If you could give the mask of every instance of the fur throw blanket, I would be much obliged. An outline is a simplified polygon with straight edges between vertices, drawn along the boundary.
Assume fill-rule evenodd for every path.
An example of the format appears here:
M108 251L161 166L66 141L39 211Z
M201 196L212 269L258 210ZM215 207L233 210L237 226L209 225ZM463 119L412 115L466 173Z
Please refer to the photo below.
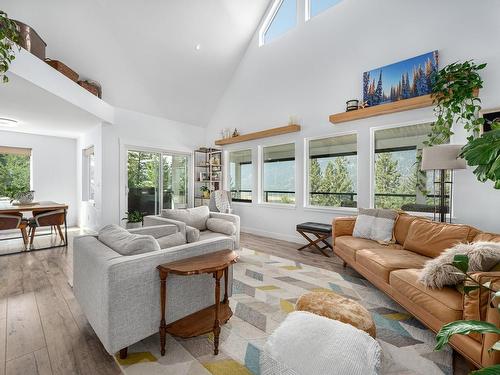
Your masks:
M489 271L500 262L500 243L492 242L477 242L473 243L458 244L453 247L446 250L439 256L427 262L426 263L420 274L419 281L429 288L441 288L447 285L456 285L462 283L465 279L464 275L457 274L458 270L451 265L455 255L462 254L467 255L469 259L469 272Z

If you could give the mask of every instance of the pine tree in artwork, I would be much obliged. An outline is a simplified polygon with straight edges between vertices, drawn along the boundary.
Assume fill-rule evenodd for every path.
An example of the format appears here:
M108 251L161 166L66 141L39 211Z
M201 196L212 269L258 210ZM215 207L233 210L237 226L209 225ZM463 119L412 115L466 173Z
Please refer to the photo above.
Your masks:
M318 160L315 158L310 160L310 169L309 173L310 183L310 192L313 193L321 192L322 172ZM310 194L310 205L321 205L323 196L319 194Z
M424 95L428 93L429 89L427 79L421 66L419 65L417 72L416 84L416 94L414 95Z
M369 90L370 78L370 74L369 72L365 72L363 75L363 101L369 101Z
M388 152L376 154L375 169L375 194L393 194L398 193L401 187L401 174L398 170L398 161L392 158L392 154ZM376 199L376 208L388 208L399 209L401 205L401 201L396 197L378 196Z
M376 90L375 91L375 96L374 100L376 103L374 104L378 104L382 103L383 99L382 77L382 69L380 72Z

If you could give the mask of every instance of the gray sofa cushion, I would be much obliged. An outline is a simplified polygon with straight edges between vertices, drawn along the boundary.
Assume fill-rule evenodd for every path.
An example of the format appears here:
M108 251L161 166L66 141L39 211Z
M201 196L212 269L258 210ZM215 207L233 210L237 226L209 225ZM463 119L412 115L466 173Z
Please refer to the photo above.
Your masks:
M177 233L170 235L157 238L157 241L161 249L164 249L176 246L185 244L186 243L186 239L184 235L180 232L177 232Z
M209 217L210 213L208 206L201 206L193 208L185 209L166 209L162 210L162 217L183 222L187 225L198 229L199 230L206 230L206 222Z
M198 241L200 237L200 231L196 228L190 226L186 226L186 239L188 243L190 243Z
M236 232L236 227L232 222L222 219L213 218L209 218L206 223L207 228L211 231L214 232L221 233L225 234L229 236L234 235Z
M142 235L129 233L126 229L114 224L103 227L98 234L98 240L121 255L134 255L160 250L160 246L153 236L149 235Z

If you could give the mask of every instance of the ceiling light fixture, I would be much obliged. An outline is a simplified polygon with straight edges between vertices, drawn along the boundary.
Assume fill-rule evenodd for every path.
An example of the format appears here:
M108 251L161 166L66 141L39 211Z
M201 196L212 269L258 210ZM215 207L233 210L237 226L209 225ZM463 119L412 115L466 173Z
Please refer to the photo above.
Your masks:
M195 50L198 51L201 49L201 45L200 44L196 44L195 46Z
M10 128L16 127L19 125L18 121L13 119L5 118L0 117L0 127L12 127Z

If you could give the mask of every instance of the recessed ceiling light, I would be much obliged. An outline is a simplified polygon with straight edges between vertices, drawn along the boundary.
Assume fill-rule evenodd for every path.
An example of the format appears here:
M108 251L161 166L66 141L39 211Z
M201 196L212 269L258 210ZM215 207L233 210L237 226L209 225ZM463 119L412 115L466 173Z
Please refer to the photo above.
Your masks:
M201 49L201 45L200 44L196 44L195 46L195 50L198 51Z
M0 126L3 127L17 127L19 123L18 122L18 121L13 119L5 118L0 117Z

